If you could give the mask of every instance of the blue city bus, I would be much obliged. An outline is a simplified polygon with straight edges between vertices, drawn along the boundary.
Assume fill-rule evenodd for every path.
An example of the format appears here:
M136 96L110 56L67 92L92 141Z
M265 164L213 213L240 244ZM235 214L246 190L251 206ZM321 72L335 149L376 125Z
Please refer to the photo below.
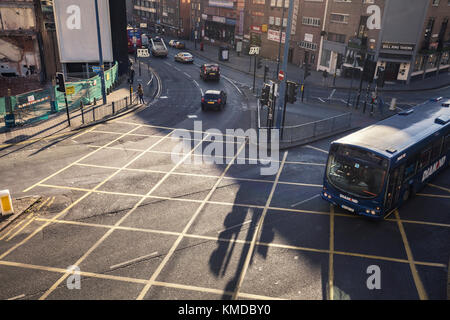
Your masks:
M321 196L331 203L355 214L376 218L384 218L415 194L431 179L449 165L450 151L450 99L445 99L441 97L427 102L408 110L395 115L368 127L351 134L331 143L329 153Z

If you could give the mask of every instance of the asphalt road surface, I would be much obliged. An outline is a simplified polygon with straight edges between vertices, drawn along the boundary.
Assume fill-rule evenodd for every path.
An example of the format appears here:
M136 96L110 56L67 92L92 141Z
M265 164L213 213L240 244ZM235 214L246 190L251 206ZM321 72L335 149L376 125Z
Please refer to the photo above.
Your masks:
M446 299L450 245L450 172L448 168L415 197L384 221L373 221L351 215L319 198L329 143L338 136L281 152L272 175L261 175L261 169L269 166L251 159L248 145L241 139L228 141L214 163L204 163L199 151L211 147L211 127L225 133L226 129L249 128L252 120L252 110L239 85L247 80L225 68L220 83L200 81L198 65L184 65L173 62L173 49L170 58L148 60L161 78L162 87L157 99L141 112L100 124L73 135L3 148L0 152L3 189L10 189L13 196L40 195L43 199L13 225L0 233L0 299L377 299ZM201 91L219 88L228 92L228 106L221 112L202 112L200 106ZM374 269L379 270L380 287L373 289L367 283ZM194 126L194 120L203 122L201 130ZM235 152L226 153L227 145Z

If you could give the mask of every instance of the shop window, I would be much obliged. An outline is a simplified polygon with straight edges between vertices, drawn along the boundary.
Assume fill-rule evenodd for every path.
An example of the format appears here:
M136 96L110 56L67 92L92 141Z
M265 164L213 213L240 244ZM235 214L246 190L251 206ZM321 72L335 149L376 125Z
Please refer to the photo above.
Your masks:
M442 53L441 61L441 65L448 65L449 63L450 54L449 52L446 52Z

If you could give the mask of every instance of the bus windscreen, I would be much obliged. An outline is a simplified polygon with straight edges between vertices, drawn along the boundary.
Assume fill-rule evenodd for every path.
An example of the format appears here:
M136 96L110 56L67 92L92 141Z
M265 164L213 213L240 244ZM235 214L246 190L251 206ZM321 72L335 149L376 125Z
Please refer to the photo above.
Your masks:
M373 198L377 196L382 192L386 175L387 165L381 160L382 166L380 166L380 161L369 161L369 154L359 158L348 155L352 152L340 152L336 150L337 152L331 153L327 167L327 175L328 181L338 189L344 192L363 198Z

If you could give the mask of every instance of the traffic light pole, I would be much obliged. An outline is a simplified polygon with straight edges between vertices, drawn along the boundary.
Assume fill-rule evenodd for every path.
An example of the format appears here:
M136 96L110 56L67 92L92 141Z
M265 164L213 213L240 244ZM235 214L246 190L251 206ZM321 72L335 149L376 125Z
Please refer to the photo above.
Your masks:
M284 93L286 89L286 79L287 63L289 51L289 46L291 31L292 20L293 14L294 0L289 0L289 9L287 25L286 30L286 35L284 49L282 69L285 73L285 76L280 85L279 92ZM286 100L284 95L280 93L280 98L278 104L277 112L276 117L276 128L280 130L282 123L282 118L285 116L281 114L283 111L283 107ZM283 36L280 34L280 38ZM283 21L281 24L283 25Z
M102 47L101 38L100 25L98 9L98 0L95 0L95 12L96 16L97 34L98 41L99 57L100 70L101 84L102 96L103 100L103 104L107 104L106 93L105 84L104 69L103 60Z
M284 102L283 113L283 117L281 129L280 140L282 140L284 131L285 121L286 114L287 100L287 87L286 85L284 96Z
M253 93L255 93L256 76L257 62L257 56L255 53L254 58L254 68L253 83Z

